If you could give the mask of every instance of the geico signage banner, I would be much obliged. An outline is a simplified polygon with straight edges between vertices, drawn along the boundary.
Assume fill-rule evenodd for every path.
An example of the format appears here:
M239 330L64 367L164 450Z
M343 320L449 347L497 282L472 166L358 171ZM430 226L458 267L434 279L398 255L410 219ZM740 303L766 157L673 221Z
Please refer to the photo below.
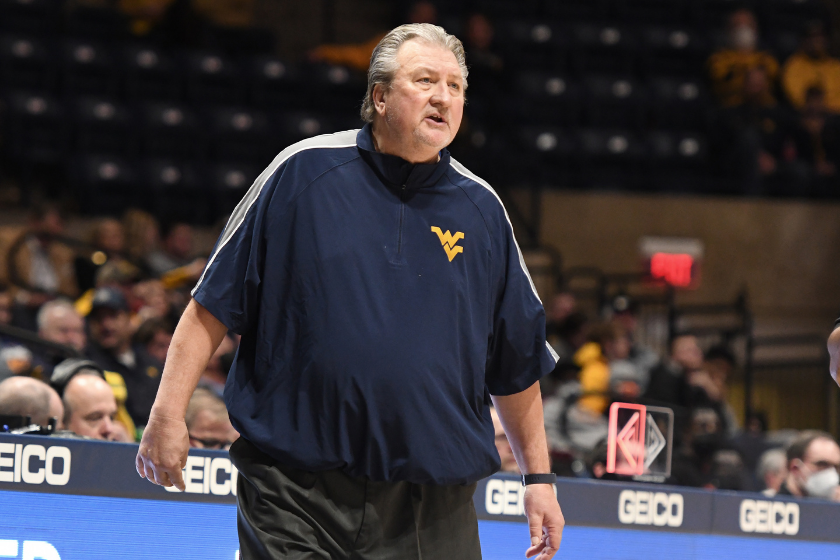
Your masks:
M712 532L717 533L768 538L795 538L799 539L840 542L840 504L817 500L794 500L787 497L777 497L769 498L756 494L736 493L717 493L714 507Z
M4 539L0 533L0 558L27 560L62 560L61 556L55 546L49 542L32 540L25 540L21 541L10 539Z
M166 500L235 503L237 472L226 452L191 449L184 475L187 487L185 492L170 491L141 478L136 472L135 461L138 446L134 444L123 444L90 440L55 438L40 436L15 436L0 434L0 490L9 490Z
M619 496L618 503L618 518L620 523L626 525L636 525L678 528L682 526L684 515L684 499L681 493L654 492L639 490L622 490Z

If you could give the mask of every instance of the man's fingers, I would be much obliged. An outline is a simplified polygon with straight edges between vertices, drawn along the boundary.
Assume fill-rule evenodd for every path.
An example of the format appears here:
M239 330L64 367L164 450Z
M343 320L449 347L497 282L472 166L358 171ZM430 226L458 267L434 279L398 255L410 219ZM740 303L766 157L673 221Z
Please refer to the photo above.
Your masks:
M135 467L137 472L141 478L145 478L145 465L139 453L138 453L135 460Z
M543 516L541 515L532 514L528 517L531 546L526 551L526 557L529 558L539 553L545 547L545 541L543 537Z
M183 492L185 491L185 484L183 478L183 472L181 468L177 468L169 472L169 477L173 485Z

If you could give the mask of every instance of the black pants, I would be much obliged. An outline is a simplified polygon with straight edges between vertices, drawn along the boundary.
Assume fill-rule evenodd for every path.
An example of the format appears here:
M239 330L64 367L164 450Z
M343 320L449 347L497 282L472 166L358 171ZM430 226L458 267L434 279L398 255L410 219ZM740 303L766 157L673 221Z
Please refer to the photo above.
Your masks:
M476 514L473 503L475 484L464 486L419 485L406 482L377 482L351 477L338 470L312 473L281 465L241 437L230 449L230 455L239 472L237 489L238 503L238 528L242 560L286 559L291 560L481 560Z

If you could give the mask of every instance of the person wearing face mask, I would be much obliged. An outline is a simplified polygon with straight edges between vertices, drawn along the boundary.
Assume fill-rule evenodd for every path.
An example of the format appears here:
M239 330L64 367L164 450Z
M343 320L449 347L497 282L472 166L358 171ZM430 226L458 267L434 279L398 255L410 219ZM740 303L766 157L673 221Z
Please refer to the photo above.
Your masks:
M743 101L744 81L747 71L756 68L762 68L770 83L775 83L779 73L779 63L769 52L758 50L758 26L754 15L751 11L742 9L734 12L729 16L727 39L728 45L714 53L708 61L708 70L715 94L722 105L728 107L738 105ZM765 104L770 105L774 104L773 94L768 90Z
M777 495L815 498L834 501L840 501L840 447L828 433L817 431L808 431L802 433L790 446L787 451L788 475L779 489Z

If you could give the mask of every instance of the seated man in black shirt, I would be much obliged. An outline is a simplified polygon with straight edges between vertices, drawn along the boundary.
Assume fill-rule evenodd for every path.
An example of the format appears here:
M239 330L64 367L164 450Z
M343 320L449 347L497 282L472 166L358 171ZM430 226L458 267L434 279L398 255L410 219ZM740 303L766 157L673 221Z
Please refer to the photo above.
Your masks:
M132 333L128 305L121 292L113 288L99 288L94 294L91 312L88 318L90 337L88 357L94 361L104 370L119 373L124 379L128 395L126 403L126 407L134 423L140 427L146 424L157 389L162 365L148 354L138 345L132 345L131 341Z

